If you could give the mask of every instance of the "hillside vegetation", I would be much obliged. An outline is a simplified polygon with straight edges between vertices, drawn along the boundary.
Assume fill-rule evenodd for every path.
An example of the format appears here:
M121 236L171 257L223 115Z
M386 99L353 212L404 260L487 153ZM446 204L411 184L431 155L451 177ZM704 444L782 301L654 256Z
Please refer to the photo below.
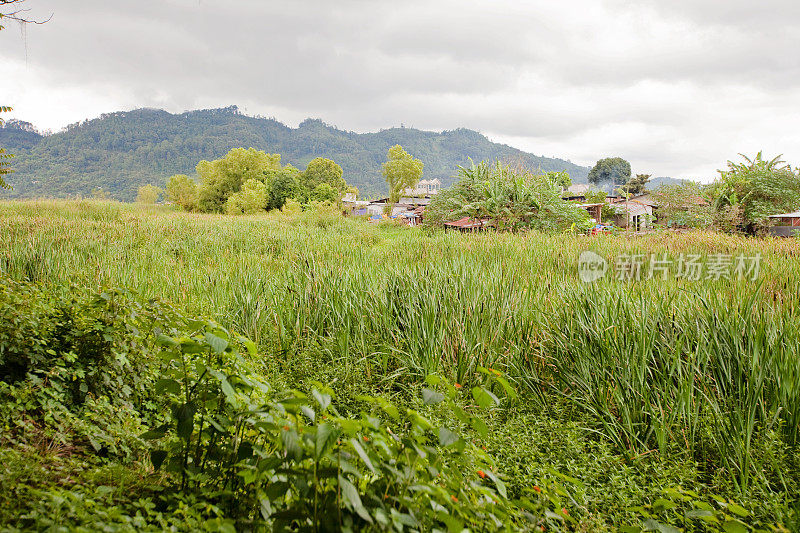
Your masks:
M13 121L0 130L0 145L16 155L14 162L13 190L0 193L7 198L89 196L94 188L102 188L117 200L132 201L139 186L150 184L163 187L172 174L194 174L197 161L218 159L235 147L249 147L281 155L283 163L302 168L318 156L332 159L343 168L345 180L359 189L363 195L380 195L387 191L380 169L389 147L399 144L425 164L425 179L440 178L446 186L450 184L458 165L465 165L471 157L476 161L497 159L507 163L545 171L567 171L575 182L585 181L589 169L563 160L536 156L489 140L478 132L462 129L438 133L408 128L397 128L362 134L340 130L319 120L308 119L293 129L273 119L247 116L231 107L174 114L159 110L145 109L110 114L69 126L65 131L45 136L39 134L28 124Z
M636 238L531 233L431 233L388 223L373 225L323 212L233 217L182 213L167 208L86 202L0 203L0 343L5 380L0 385L4 428L0 450L0 523L24 529L151 530L459 530L556 531L796 531L799 482L800 357L800 258L795 240L759 240L710 232L662 233ZM639 255L762 256L756 278L608 278L589 285L579 280L578 257L590 249L613 265L618 257Z

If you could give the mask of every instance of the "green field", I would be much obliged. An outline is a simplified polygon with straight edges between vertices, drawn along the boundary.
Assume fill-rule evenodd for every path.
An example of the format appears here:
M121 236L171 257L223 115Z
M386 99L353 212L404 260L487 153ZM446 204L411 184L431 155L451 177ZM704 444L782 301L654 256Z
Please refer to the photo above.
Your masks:
M549 519L531 519L511 502L503 526L511 530L538 527L588 531L647 526L647 518L690 530L748 531L752 528L797 528L800 475L800 249L797 239L754 239L711 232L657 233L640 237L436 232L318 214L237 217L180 213L170 208L83 201L0 202L0 273L60 301L82 301L112 287L131 291L130 301L165 300L182 314L205 317L256 342L247 364L275 389L311 391L316 381L332 388L342 417L358 417L365 393L423 412L435 425L458 426L466 441L489 454L510 501L548 497L535 505ZM45 417L19 429L6 413L0 473L0 526L45 529L50 521L69 527L124 523L121 518L100 515L112 502L121 515L134 515L133 496L178 483L168 474L154 473L144 446L95 458L84 441L47 435ZM454 403L484 420L488 432L463 423L448 402L430 406L419 400L427 376L436 375L466 391L480 385L499 397L487 409L476 409L474 396L455 395ZM729 257L731 278L689 280L671 271L646 279L652 254L677 268L680 258L698 254L703 265ZM608 261L612 271L595 283L583 283L578 272L579 255L589 249ZM614 263L639 253L645 257L642 280L615 279ZM760 257L758 275L737 276L734 265L739 257ZM269 521L256 526L223 507L218 515L240 529L269 527ZM488 379L487 368L504 376L515 393ZM3 317L13 316L13 299L5 292ZM7 324L0 334L0 346L12 346ZM488 521L474 527L478 530L502 528ZM7 413L25 413L27 407L16 404ZM479 484L473 472L460 474ZM470 504L453 496L454 506Z

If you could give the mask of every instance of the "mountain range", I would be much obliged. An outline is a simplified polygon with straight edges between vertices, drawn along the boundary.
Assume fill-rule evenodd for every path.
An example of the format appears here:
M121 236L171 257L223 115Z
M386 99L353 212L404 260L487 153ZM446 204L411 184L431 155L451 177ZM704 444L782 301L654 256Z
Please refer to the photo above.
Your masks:
M282 161L303 169L308 162L317 157L331 158L343 168L346 181L358 187L363 196L381 195L388 189L380 171L389 147L398 143L424 163L424 179L439 178L445 187L453 182L458 166L468 164L469 160L496 160L544 171L567 171L575 183L585 183L589 169L562 159L542 157L491 141L480 133L469 129L435 132L403 127L387 129L372 133L358 133L342 130L315 119L307 119L296 128L289 127L274 119L244 115L232 107L193 111L177 114L155 109L143 109L105 114L98 118L73 124L58 133L42 134L30 123L10 120L0 130L0 146L17 156L11 161L15 172L6 178L14 189L0 192L0 198L26 198L88 196L98 187L120 201L132 201L141 185L151 184L163 187L169 176L179 173L193 175L198 161L220 158L234 147L252 147L282 156Z

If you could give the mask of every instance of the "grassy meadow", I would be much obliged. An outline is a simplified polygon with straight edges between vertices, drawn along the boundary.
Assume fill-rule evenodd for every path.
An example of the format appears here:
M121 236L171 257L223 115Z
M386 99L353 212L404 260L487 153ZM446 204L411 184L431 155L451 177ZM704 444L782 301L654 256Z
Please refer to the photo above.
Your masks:
M415 405L426 376L438 374L466 388L483 381L483 367L503 372L516 392L516 399L487 413L488 436L471 438L493 455L511 496L523 496L551 480L563 487L565 506L576 520L566 529L610 531L661 511L652 507L671 489L691 490L707 501L736 502L749 511L747 524L780 524L790 530L796 527L800 472L800 243L795 239L755 239L702 231L609 236L432 232L385 223L375 224L323 214L231 216L186 214L167 208L87 201L0 202L0 271L4 277L35 284L60 295L92 294L109 287L129 289L141 302L160 297L187 314L207 317L256 342L260 373L277 386L307 390L314 380L329 385L347 406L361 394L376 394L403 405ZM757 279L681 279L672 272L641 280L617 280L612 273L592 284L580 280L578 266L580 253L591 249L613 266L618 258L637 254L667 256L676 263L680 255L761 257ZM425 406L433 420L452 420L450 411Z

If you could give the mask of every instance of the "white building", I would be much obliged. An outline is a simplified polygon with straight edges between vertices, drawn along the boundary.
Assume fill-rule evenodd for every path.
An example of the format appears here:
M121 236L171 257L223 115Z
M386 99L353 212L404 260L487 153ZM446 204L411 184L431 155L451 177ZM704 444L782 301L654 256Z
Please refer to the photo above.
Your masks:
M427 196L437 194L441 186L441 181L435 178L431 180L423 180L419 181L416 187L404 189L401 194L401 196Z

